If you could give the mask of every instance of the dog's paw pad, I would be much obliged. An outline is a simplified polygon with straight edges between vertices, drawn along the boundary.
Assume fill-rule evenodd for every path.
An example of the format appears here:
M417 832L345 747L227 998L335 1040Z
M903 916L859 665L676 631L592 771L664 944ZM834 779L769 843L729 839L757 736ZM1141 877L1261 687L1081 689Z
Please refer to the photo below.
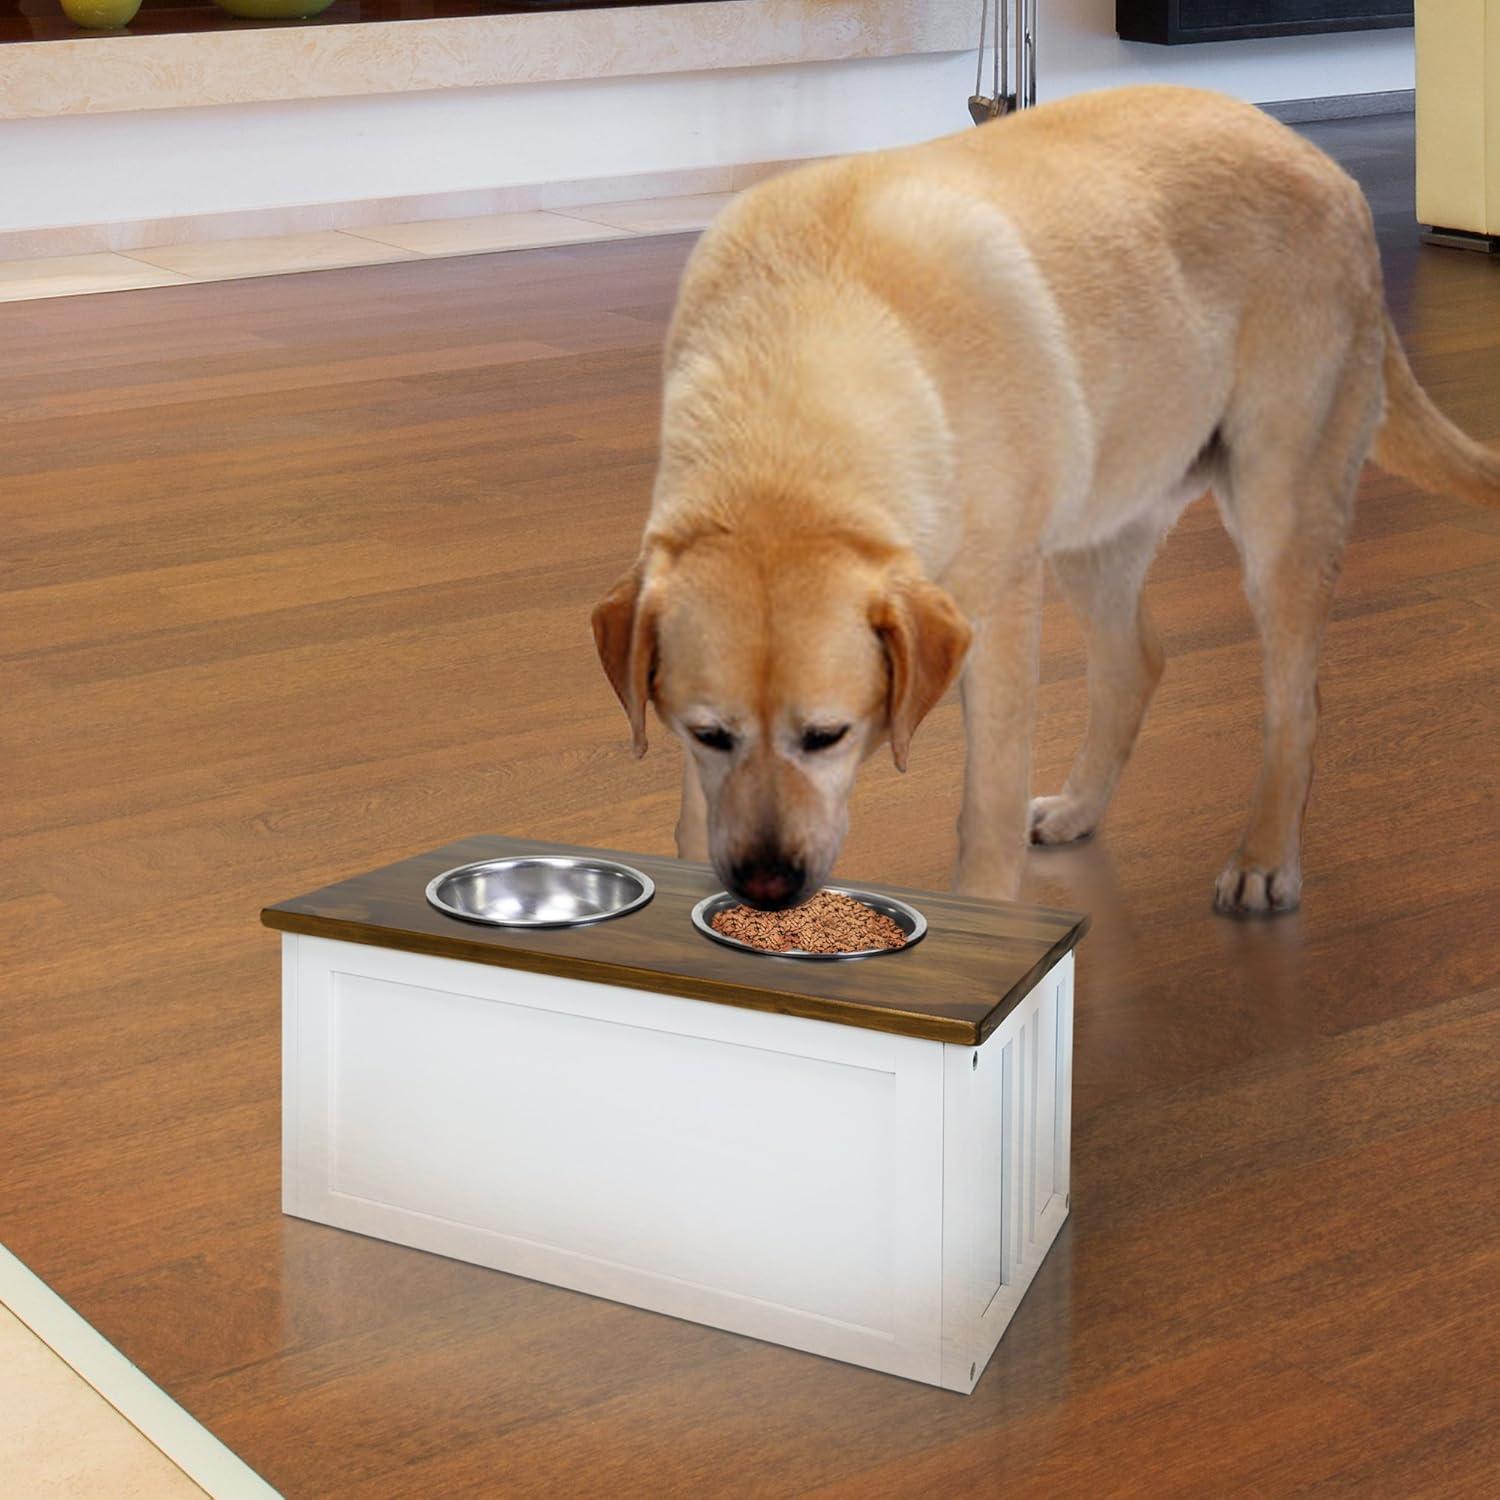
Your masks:
M1074 796L1064 794L1034 798L1030 804L1029 827L1030 842L1036 846L1054 847L1081 841L1092 836L1097 826L1098 811Z
M1215 886L1214 907L1221 914L1238 917L1268 917L1294 911L1300 903L1301 879L1299 871L1283 866L1264 867L1235 858L1229 862L1219 876Z

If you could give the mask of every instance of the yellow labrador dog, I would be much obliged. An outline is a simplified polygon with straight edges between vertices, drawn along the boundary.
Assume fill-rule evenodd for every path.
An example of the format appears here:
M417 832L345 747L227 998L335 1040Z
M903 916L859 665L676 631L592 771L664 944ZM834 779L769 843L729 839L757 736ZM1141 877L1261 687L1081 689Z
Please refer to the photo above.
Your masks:
M1288 911L1300 900L1300 830L1311 776L1317 657L1362 465L1368 456L1420 484L1500 503L1500 462L1444 419L1416 383L1386 314L1370 214L1358 186L1322 153L1257 109L1206 92L1155 86L1084 95L922 146L805 167L743 193L704 236L688 264L667 348L660 467L640 557L593 614L598 651L644 753L648 702L689 748L678 843L682 857L711 860L732 892L765 909L800 903L828 877L847 825L847 801L859 762L886 740L903 769L915 729L960 672L967 750L956 886L967 894L1014 897L1027 843L1060 844L1089 836L1105 811L1162 670L1162 649L1141 601L1142 580L1162 538L1191 499L1211 488L1239 551L1264 650L1264 759L1243 838L1216 882L1216 906L1233 915ZM1043 559L1085 622L1090 653L1088 731L1062 792L1027 802Z

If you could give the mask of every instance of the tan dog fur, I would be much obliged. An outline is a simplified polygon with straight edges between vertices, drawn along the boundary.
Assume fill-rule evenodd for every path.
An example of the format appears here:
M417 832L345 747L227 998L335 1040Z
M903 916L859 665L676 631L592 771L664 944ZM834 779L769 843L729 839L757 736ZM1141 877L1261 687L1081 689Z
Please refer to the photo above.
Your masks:
M828 876L845 831L847 799L860 760L887 739L903 769L913 730L961 670L967 753L956 886L970 895L1014 897L1026 847L1085 838L1097 826L1132 747L1162 667L1162 651L1139 595L1152 555L1186 504L1209 487L1239 548L1265 654L1264 758L1244 836L1216 883L1217 907L1241 915L1291 909L1300 899L1300 829L1311 776L1318 652L1361 468L1369 454L1418 482L1498 503L1500 463L1444 420L1415 383L1387 317L1369 212L1358 186L1322 153L1257 109L1197 90L1146 87L1081 96L921 146L806 167L743 193L702 238L686 270L667 349L660 467L639 561L594 613L599 652L644 752L647 702L689 748L678 851L712 861L733 890L766 906L804 899ZM1089 722L1062 793L1027 801L1042 560L1047 559L1082 619L1089 639ZM828 749L803 735L849 726Z

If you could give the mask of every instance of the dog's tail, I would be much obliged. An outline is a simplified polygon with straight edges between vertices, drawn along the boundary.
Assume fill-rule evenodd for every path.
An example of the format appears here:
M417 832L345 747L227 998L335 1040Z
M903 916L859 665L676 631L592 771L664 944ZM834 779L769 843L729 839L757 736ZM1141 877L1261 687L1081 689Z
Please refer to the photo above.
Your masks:
M1385 415L1377 435L1373 457L1380 466L1413 481L1428 491L1450 493L1481 506L1500 507L1500 454L1470 438L1439 411L1414 376L1396 332L1387 315L1385 323Z

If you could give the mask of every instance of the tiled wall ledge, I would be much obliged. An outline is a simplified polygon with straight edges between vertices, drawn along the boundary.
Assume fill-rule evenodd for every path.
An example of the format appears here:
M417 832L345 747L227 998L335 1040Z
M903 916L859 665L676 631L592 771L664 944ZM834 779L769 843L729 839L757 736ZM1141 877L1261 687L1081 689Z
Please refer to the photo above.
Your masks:
M563 81L960 51L972 45L977 22L972 0L716 0L706 3L372 24L38 42L6 47L0 57L0 120Z

